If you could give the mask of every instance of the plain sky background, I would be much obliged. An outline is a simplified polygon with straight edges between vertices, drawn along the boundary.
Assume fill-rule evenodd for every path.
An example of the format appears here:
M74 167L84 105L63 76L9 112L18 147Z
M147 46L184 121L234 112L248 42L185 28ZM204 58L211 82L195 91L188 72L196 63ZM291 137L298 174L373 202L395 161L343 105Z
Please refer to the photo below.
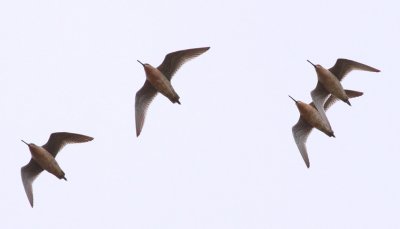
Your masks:
M0 64L1 150L0 228L55 228L230 229L301 229L400 228L400 212L399 98L396 92L400 83L399 57L400 49L400 4L395 1L307 1L215 1L211 0L195 1L64 0L4 1L0 1ZM318 131L312 131L307 143L312 168L307 169L293 139L291 129L300 115L289 95L306 102L311 102L310 91L316 86L317 76L307 59L330 68L338 58L352 59L380 69L382 73L352 72L342 83L344 88L363 91L365 95L352 101L352 108L340 101L327 113L337 138L330 138ZM180 107L159 94L150 106L141 136L136 139L134 115L135 94L145 81L144 69L136 60L158 66L168 52L205 46L211 46L210 50L186 64L177 72L172 82L183 103ZM95 137L92 142L66 146L56 158L69 181L60 180L44 171L33 184L35 207L31 209L21 181L20 168L30 160L29 150L19 139L43 145L51 133L61 131L75 132Z

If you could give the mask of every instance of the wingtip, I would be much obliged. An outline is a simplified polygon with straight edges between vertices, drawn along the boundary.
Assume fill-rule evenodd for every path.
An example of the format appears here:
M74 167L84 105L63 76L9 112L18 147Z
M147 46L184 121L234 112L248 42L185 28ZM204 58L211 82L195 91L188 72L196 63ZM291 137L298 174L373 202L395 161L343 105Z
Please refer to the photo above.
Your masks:
M25 193L27 197L31 207L33 208L33 200L34 202L32 187L32 182L28 180L27 176L26 178L27 172L23 170L26 169L26 166L22 166L24 167L21 167L21 176L24 189Z
M375 72L381 72L381 70L371 67L373 69L370 71Z
M310 163L308 159L308 158L304 160L305 163L308 170L310 167Z
M306 155L307 156L303 158L303 159L305 163L307 168L310 168L310 162L308 156Z
M203 53L209 50L211 48L209 47L200 47L202 48L197 48L197 50L198 50L202 53Z
M33 196L31 197L28 196L28 200L30 204L31 208L33 208L34 207Z

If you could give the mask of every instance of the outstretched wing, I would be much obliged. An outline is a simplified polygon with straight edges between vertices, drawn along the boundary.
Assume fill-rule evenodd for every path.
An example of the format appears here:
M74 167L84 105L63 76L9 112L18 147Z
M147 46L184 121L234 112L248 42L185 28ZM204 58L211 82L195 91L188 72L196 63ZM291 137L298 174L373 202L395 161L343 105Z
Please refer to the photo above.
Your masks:
M294 139L303 159L308 169L310 166L310 164L307 151L306 144L307 139L313 128L313 127L300 117L297 123L292 127L292 131Z
M381 71L377 69L361 63L352 60L344 59L337 59L337 60L334 66L329 69L329 71L335 75L338 79L340 81L350 72L353 70L360 70L374 72L379 72Z
M328 125L331 130L331 128L330 123L327 117L325 112L324 105L330 93L328 92L320 82L318 82L317 85L313 91L311 91L311 96L314 104L317 109L321 115L321 116L323 119Z
M83 135L74 133L62 132L58 132L56 133L52 133L49 138L47 143L46 144L42 146L44 148L55 157L62 148L67 144L78 143L87 142L93 140L93 138L88 136Z
M313 128L313 127L300 117L297 123L292 127L292 131L294 139L296 143L304 161L305 161L307 167L310 168L310 164L307 151L306 144L307 139ZM326 101L323 107L325 113L338 99L335 96L331 95ZM363 93L361 92L350 90L345 90L345 91L349 98L354 98L363 95ZM312 106L315 107L314 102L313 102L309 104Z
M144 84L140 90L136 93L135 102L135 112L136 132L137 136L139 136L143 127L147 111L150 104L153 100L157 94L157 90L152 86L150 82L146 80Z
M21 170L21 176L25 192L27 196L30 203L31 207L33 207L33 195L32 184L36 178L43 170L40 166L40 165L36 163L33 159L31 159L28 164L22 167Z
M207 51L210 47L204 47L202 48L198 48L182 50L170 53L166 55L162 63L158 68L166 77L169 80L171 80L173 76L176 72L183 64Z
M326 101L324 105L324 109L325 111L327 110L338 100L336 96L332 95ZM352 90L344 90L347 95L349 98L353 98L358 97L363 95L363 92L360 92Z

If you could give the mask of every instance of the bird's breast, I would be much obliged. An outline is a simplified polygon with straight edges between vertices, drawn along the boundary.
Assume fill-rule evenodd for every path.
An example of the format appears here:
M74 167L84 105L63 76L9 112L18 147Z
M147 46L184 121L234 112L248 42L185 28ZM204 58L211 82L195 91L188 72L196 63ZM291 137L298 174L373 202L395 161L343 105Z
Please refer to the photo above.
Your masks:
M344 90L340 82L336 77L336 76L331 73L331 72L327 70L318 74L318 79L319 81L324 87L328 92L338 97L342 97Z
M166 82L169 82L167 78L159 71L158 72L154 71L150 72L147 75L147 79L153 86L157 88L160 87L166 87L164 86L169 83Z
M49 157L53 157L52 156L48 151L41 147L33 147L35 148L30 148L31 153L33 158L37 161L48 161Z
M53 165L55 161L54 157L45 149L41 147L36 147L32 149L31 150L32 157L43 169L48 170L52 170L51 168L55 166Z
M164 75L164 74L157 69L154 70L147 73L149 74L146 74L147 79L152 85L154 87L161 93L167 96L168 97L173 97L175 93L174 92L173 88L170 82Z
M317 109L311 106L306 106L308 107L302 107L302 109L300 111L302 118L312 126L324 132L331 132L331 130L328 124L326 123Z

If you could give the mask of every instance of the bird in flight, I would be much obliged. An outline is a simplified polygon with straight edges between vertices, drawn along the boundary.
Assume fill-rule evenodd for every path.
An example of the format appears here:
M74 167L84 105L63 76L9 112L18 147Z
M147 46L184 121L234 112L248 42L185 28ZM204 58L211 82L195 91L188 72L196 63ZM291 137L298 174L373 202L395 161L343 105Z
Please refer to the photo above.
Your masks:
M45 170L57 177L57 178L67 180L63 171L58 164L55 158L58 153L66 144L87 142L93 140L93 138L88 136L73 133L61 132L56 133L52 133L46 144L42 146L38 146L32 143L26 143L25 141L21 140L23 142L28 146L31 153L31 159L28 164L27 164L21 168L21 175L24 188L30 204L33 208L33 196L32 183L41 172Z
M325 113L324 105L327 98L331 94L351 106L348 95L345 92L340 82L344 79L345 76L353 70L358 70L374 72L380 72L380 70L358 62L352 60L344 59L337 59L335 65L329 69L326 69L318 64L316 65L311 62L312 61L306 60L313 65L316 71L318 78L318 82L314 90L311 91L311 96L314 104L317 109L321 114L322 118L330 125L329 121Z
M161 65L156 68L146 63L144 64L138 60L138 61L144 68L146 76L146 81L140 90L136 93L135 104L136 135L139 136L142 130L148 107L158 92L159 92L169 99L173 103L181 104L179 95L175 91L170 82L173 76L184 63L202 54L207 51L210 47L201 47L203 48L198 48L182 50L170 53L166 55Z
M297 123L292 127L292 131L294 139L304 161L307 167L309 168L310 164L306 146L306 142L309 135L314 127L318 129L326 134L331 137L335 137L333 132L329 125L325 121L320 114L316 108L313 102L309 104L304 103L296 100L291 97L295 102L297 106L300 113L300 117ZM324 110L327 110L338 100L336 96L331 95L325 103L324 106ZM350 98L358 97L364 94L361 92L349 90L345 90L346 95Z

